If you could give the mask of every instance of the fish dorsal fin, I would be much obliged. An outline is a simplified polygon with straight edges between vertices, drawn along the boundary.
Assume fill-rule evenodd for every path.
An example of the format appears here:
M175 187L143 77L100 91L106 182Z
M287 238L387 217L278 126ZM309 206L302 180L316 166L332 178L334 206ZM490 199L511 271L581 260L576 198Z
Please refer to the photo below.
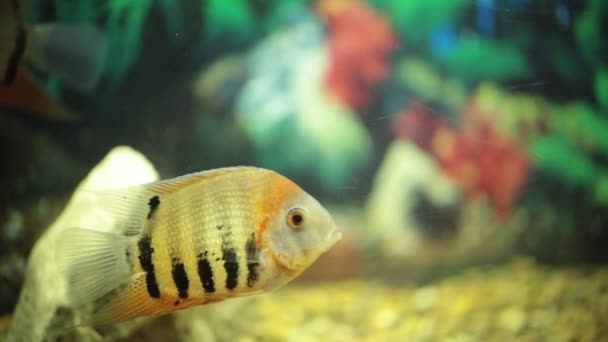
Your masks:
M257 168L254 167L244 166L239 166L235 167L229 167L210 170L187 174L182 176L170 179L153 182L144 185L145 188L154 193L163 194L169 194L175 192L193 184L220 176L239 171L253 170Z
M100 214L106 215L99 224L107 224L113 227L103 229L129 236L139 234L145 225L145 223L152 209L156 210L160 201L159 197L151 201L151 199L158 195L148 189L142 185L137 185L119 189L98 191L94 190L84 190L83 193L90 197L93 205L97 206ZM152 208L150 206L151 202Z
M110 231L129 236L138 235L146 225L146 222L154 217L154 214L158 208L163 206L164 200L171 194L194 184L226 174L246 170L253 170L256 168L250 167L231 167L193 173L171 179L157 181L144 184L109 190L96 191L94 190L84 192L91 195L94 200L93 205L100 206L103 213L110 216L108 223L114 226Z
M84 189L82 192L91 206L95 207L98 214L95 224L104 226L101 230L117 233L128 236L136 235L140 234L146 225L147 221L152 218L154 214L164 200L166 196L154 191L145 184L117 188L113 189L95 190ZM83 225L88 228L100 228L98 227L90 227L89 222Z

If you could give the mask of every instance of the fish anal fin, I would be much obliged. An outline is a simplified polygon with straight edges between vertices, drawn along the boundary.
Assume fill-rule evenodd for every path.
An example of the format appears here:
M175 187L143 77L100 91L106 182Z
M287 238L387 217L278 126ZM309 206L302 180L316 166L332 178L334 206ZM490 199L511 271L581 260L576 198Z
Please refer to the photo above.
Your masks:
M151 297L148 292L146 282L146 277L145 273L139 273L132 276L129 282L126 283L95 302L90 313L89 319L84 321L83 324L100 325L108 325L140 317L161 315L174 311L184 309L193 305L198 305L207 303L204 299L192 298L184 299L169 295L163 294L158 298Z

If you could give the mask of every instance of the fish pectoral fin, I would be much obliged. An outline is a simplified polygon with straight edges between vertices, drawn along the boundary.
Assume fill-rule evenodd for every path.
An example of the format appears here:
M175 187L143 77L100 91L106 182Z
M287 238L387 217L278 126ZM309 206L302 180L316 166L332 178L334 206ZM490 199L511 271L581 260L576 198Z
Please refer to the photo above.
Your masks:
M128 243L129 238L119 234L79 228L70 228L63 231L59 241L59 263L62 270L67 279L67 295L72 305L76 307L93 302L116 288L127 280L131 273L130 256Z
M109 293L95 301L88 313L88 317L82 319L81 324L94 325L107 325L139 317L159 315L186 308L193 305L199 304L203 304L204 300L191 298L185 299L163 294L158 297L152 297L148 291L146 279L146 274L142 272L132 275L129 280Z

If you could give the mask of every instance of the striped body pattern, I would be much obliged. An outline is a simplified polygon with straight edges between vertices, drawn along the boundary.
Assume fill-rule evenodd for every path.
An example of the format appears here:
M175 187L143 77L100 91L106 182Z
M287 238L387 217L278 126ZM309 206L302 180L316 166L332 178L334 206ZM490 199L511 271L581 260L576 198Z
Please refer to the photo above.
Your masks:
M134 263L135 271L146 272L148 293L155 298L161 293L177 298L186 299L190 297L212 299L225 296L234 291L250 292L260 280L258 252L262 246L257 238L265 217L262 206L271 205L264 201L264 185L272 174L257 174L251 177L238 177L227 182L224 176L195 184L185 191L169 194L162 199L157 196L152 197L148 203L150 211L147 217L148 222L141 237L131 249L137 251L137 259Z
M208 171L157 182L117 192L116 208L112 210L117 216L117 224L124 226L125 234L101 233L93 230L73 229L66 241L68 282L73 291L76 305L92 304L90 323L111 323L141 316L161 314L195 305L217 302L232 297L259 293L280 287L298 275L339 239L340 234L331 216L319 203L290 180L273 171L250 167L235 167ZM108 263L96 262L107 257Z

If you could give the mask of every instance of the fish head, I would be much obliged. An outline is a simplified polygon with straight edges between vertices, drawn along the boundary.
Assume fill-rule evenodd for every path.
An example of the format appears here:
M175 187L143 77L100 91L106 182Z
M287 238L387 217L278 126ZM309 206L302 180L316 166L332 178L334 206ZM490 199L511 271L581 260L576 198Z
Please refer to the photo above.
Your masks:
M330 249L342 236L338 226L331 215L315 198L296 186L283 200L281 204L271 218L264 232L263 238L272 259L281 271L287 282L302 272L317 260L319 256Z

